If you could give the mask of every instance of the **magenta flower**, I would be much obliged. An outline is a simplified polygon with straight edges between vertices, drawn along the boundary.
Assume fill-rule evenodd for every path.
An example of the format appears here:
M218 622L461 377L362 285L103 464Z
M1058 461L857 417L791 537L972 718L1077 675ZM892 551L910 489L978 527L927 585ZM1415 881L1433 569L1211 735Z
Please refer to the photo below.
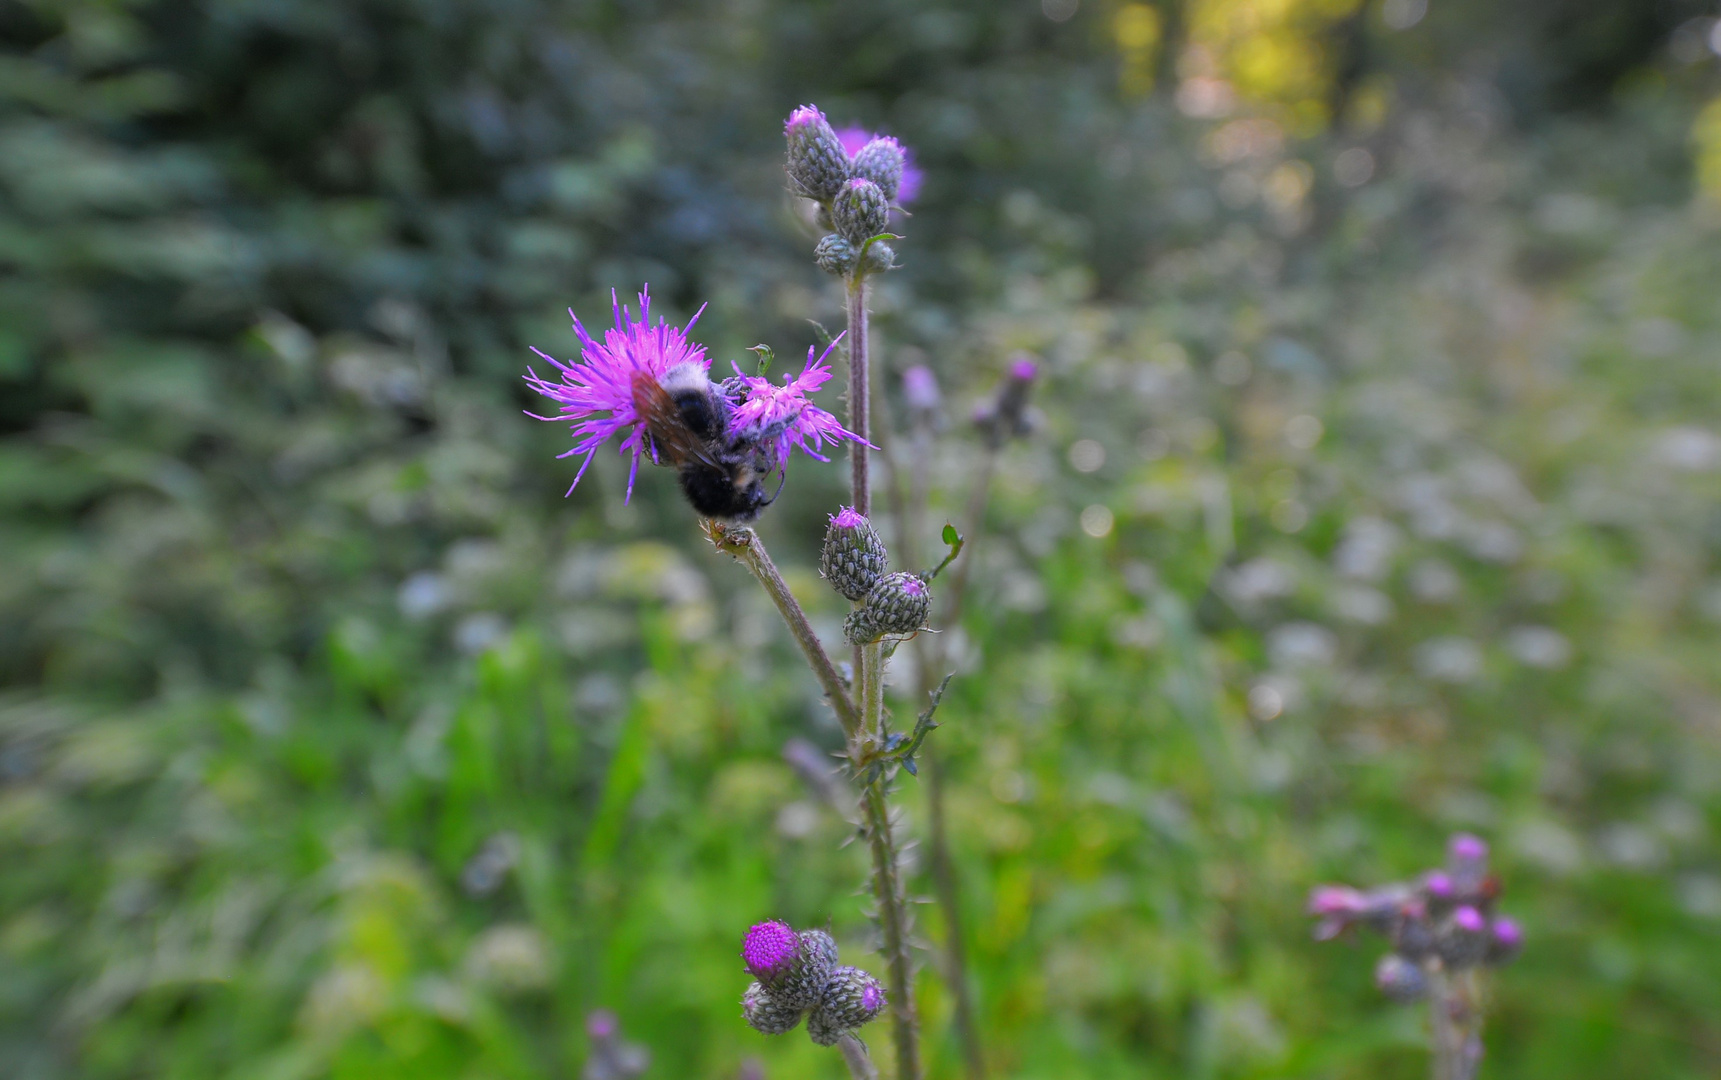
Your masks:
M788 924L775 920L751 926L744 939L742 955L746 969L757 978L768 980L774 979L794 965L799 953L800 945L798 935Z
M829 461L819 450L828 442L833 445L841 441L864 442L859 436L843 428L835 416L811 403L808 397L833 377L827 359L835 346L834 342L815 359L813 347L809 347L807 362L799 376L786 377L780 387L763 377L743 375L735 368L747 398L735 408L731 416L732 431L737 437L761 440L772 450L775 468L782 469L793 447L817 460Z
M900 205L905 205L917 197L924 178L924 172L913 163L913 153L907 146L902 146L905 161L896 196L896 202ZM846 152L851 158L877 136L858 125L852 125L836 131L837 136Z
M582 346L580 361L566 364L533 347L532 351L559 371L559 381L545 380L529 367L527 383L558 405L559 416L546 417L531 413L536 419L569 422L576 444L558 458L584 453L585 459L567 493L573 492L600 446L617 433L626 431L618 452L632 457L626 497L631 498L640 457L649 453L656 460L647 430L634 408L632 386L641 373L657 381L678 364L695 363L710 370L703 346L690 342L686 336L704 310L703 305L683 328L651 323L648 285L639 295L638 319L611 294L615 325L605 330L601 341L594 339L570 308L569 313Z

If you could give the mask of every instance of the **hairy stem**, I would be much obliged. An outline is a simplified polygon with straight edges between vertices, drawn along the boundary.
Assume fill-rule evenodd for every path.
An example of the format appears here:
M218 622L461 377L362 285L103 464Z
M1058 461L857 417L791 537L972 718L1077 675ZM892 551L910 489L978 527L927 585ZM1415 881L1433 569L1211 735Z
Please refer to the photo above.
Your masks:
M949 845L944 793L944 771L938 750L929 743L916 756L922 770L929 822L930 870L936 900L945 929L942 965L944 980L954 996L954 1018L969 1080L985 1080L986 1064L968 973L957 879ZM897 522L897 544L906 565L924 565L919 540L925 533L925 510L929 503L928 465L932 451L932 433L927 423L915 423L906 486L901 457L879 432L891 480L888 490ZM959 620L975 543L982 530L998 448L989 442L973 482L967 513L966 559L959 559L941 596L945 604L941 624L952 628ZM918 671L917 703L927 703L947 665L941 638L923 634L913 639Z
M868 445L870 428L867 287L864 275L858 272L850 278L847 288L848 346L849 362L848 405L850 430L861 437L862 442L850 444L851 470L851 495L853 506L861 515L870 517L870 487Z
M897 855L885 793L888 776L881 776L865 788L862 801L873 864L873 886L886 957L897 1066L897 1080L920 1080L921 1073L906 910L899 879ZM851 445L851 502L859 514L871 516L868 444L871 435L869 348L866 280L859 270L847 282L849 373L849 427L862 441ZM857 735L851 735L851 761L861 760L857 754L881 745L884 737L882 644L856 645L854 656L855 681L861 710Z
M874 862L873 891L878 903L880 924L888 969L888 983L899 1080L920 1080L921 1074L918 1047L918 1022L912 998L912 964L909 949L905 907L899 878L895 846L884 789L885 780L881 779L867 787L863 795L866 828Z
M876 1067L871 1060L867 1048L850 1032L839 1039L838 1045L853 1080L878 1080L878 1073Z
M836 712L847 734L853 739L861 729L861 718L836 669L812 628L804 612L774 565L758 535L750 529L727 528L706 522L707 533L716 546L734 556L748 568L764 587L805 656Z
M1480 1031L1479 982L1476 970L1453 973L1438 969L1430 975L1430 1012L1433 1048L1432 1077L1436 1080L1474 1080L1480 1060Z

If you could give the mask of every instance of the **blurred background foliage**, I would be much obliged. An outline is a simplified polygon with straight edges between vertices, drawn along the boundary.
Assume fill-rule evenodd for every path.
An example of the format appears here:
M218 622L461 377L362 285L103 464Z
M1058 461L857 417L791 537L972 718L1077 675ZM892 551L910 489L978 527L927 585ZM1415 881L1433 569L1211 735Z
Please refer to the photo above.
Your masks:
M1721 1059L1721 105L1718 11L1694 0L1272 0L622 3L573 0L4 0L0 29L0 1075L43 1078L574 1077L586 1057L585 1012L613 1007L660 1077L838 1076L838 1060L797 1037L766 1041L739 1022L739 933L763 916L832 924L848 955L866 955L862 854L841 817L782 757L787 741L841 742L770 610L737 568L703 547L666 471L649 470L624 506L625 469L606 454L570 499L562 430L524 418L526 344L569 356L568 305L601 324L611 290L652 289L725 363L759 340L794 351L840 320L840 296L808 264L812 238L781 191L780 120L803 100L911 142L929 178L876 308L889 407L902 368L932 365L951 404L930 468L937 513L959 517L979 454L964 421L1016 351L1044 359L1039 435L1007 451L982 539L938 749L951 762L953 834L989 1054L1001 1077L1418 1077L1420 1019L1372 993L1372 949L1311 943L1301 899L1319 880L1386 881L1432 863L1453 827L1491 838L1529 949L1499 980L1485 1076L1714 1077ZM805 464L762 529L830 638L842 611L810 568L843 470ZM928 969L922 995L934 1075L956 1075L948 992ZM911 834L925 817L912 780L900 790Z

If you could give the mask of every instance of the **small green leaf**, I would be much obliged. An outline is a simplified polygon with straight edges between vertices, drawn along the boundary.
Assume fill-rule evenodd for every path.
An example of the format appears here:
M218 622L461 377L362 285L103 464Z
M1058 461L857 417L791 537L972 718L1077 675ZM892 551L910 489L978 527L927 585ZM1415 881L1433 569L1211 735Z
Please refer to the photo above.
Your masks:
M954 546L959 543L960 539L959 534L952 524L948 523L943 527L942 534L942 540L948 546Z

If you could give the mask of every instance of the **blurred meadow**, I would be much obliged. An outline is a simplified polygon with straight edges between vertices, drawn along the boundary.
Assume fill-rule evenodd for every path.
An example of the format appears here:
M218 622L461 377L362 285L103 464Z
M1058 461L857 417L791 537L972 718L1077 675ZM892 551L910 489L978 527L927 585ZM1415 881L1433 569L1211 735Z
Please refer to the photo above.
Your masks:
M1433 864L1455 828L1490 839L1527 947L1495 980L1484 1079L1721 1076L1721 24L1713 0L869 0L844 3L494 0L0 0L0 1077L30 1079L576 1078L587 1060L586 1014L612 1008L659 1078L838 1078L841 1059L801 1038L765 1039L740 1022L740 933L764 917L832 927L849 961L877 968L853 830L783 757L791 739L835 751L843 738L765 597L701 538L668 470L646 469L625 505L626 465L605 450L570 498L566 429L526 418L528 344L570 358L569 305L592 325L647 282L672 321L709 304L694 333L723 366L760 340L792 358L842 319L841 286L819 273L782 175L782 118L803 101L911 144L927 179L874 305L883 412L901 424L900 372L925 363L943 383L946 423L928 460L935 523L962 520L980 448L968 419L1018 353L1040 358L1039 430L1003 453L963 621L942 639L958 662L939 732L973 985L996 1077L1406 1079L1427 1074L1421 1014L1375 993L1376 942L1314 943L1303 898L1320 881L1383 882ZM761 530L828 641L846 608L816 577L817 544L847 480L843 464L798 463ZM960 1075L949 993L930 947L919 979L930 1076ZM924 838L921 784L901 777L906 836ZM895 714L912 714L913 672L899 665ZM928 903L917 930L929 947L946 932Z

